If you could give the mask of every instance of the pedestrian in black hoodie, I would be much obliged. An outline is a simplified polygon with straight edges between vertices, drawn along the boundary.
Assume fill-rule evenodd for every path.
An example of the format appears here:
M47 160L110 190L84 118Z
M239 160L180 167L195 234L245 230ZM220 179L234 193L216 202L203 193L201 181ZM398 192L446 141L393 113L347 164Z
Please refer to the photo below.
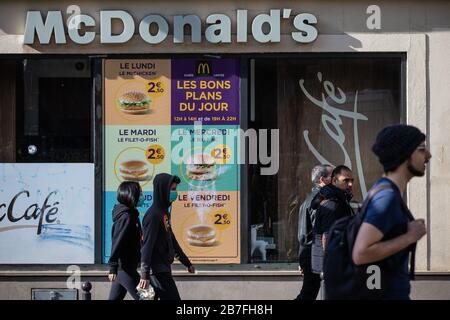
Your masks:
M155 291L155 297L164 300L180 300L180 296L171 272L171 265L176 257L186 267L190 273L194 273L195 269L179 245L171 229L171 205L177 198L176 189L181 180L177 177L166 173L162 173L155 176L153 183L153 203L146 213L143 220L143 228L144 240L141 252L141 279L139 286L144 289L147 289L150 282Z
M354 214L353 210L350 205L350 201L353 197L352 193L353 179L352 171L344 165L340 165L333 169L331 183L322 188L312 201L311 207L316 210L315 222L313 228L313 234L312 255L311 259L313 272L318 274L322 273L323 265L323 258L327 235L331 227L337 220Z
M139 275L137 270L140 259L140 253L142 237L141 226L139 218L139 213L136 208L144 203L141 188L138 182L125 181L120 184L117 191L117 199L119 203L114 206L113 210L112 245L112 249L109 261L110 269L108 277L112 284L109 300L123 300L127 292L136 300L140 300L136 289L139 282Z

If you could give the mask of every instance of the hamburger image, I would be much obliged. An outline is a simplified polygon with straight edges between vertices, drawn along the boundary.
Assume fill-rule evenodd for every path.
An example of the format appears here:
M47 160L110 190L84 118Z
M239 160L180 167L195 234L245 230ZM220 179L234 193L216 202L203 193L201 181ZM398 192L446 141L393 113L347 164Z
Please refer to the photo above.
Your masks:
M145 181L150 180L151 177L148 174L148 168L145 162L138 160L127 160L129 161L122 162L119 167L119 172L122 178L127 181Z
M190 227L187 232L187 239L189 244L193 246L204 247L209 247L217 245L216 236L216 231L212 226L204 224L198 224Z
M134 114L136 115L149 113L150 109L150 104L151 100L146 94L139 91L129 91L120 96L117 102L119 107L121 111L127 114Z
M189 157L186 162L186 173L188 178L192 180L198 180L202 181L215 180L217 176L215 165L215 160L208 154L196 154Z

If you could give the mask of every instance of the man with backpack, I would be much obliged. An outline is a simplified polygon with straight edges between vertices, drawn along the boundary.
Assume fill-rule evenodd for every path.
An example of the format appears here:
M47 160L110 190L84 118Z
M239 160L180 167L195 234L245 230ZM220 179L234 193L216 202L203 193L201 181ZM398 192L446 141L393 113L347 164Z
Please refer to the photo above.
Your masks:
M345 217L352 216L354 213L350 205L350 201L353 197L352 192L353 181L354 181L351 169L343 165L338 165L332 172L332 180L330 184L322 188L313 200L312 205L312 209L317 209L316 216L316 220L313 229L312 259L312 271L320 275L323 270L323 258L328 234L331 227L335 221Z
M382 299L409 299L410 289L410 274L408 270L409 253L414 254L415 245L426 233L425 223L423 219L412 220L413 218L402 198L408 182L414 177L420 177L424 175L427 164L431 158L431 154L425 143L426 136L417 128L407 125L393 125L383 129L378 135L372 149L383 166L385 174L374 186L386 185L388 187L379 191L368 204L363 221L356 238L352 253L353 260L356 265L365 265L385 260L386 264L380 264L381 275L384 279L385 288L381 288L383 293ZM411 267L413 272L414 261L412 260Z
M427 233L423 218L415 220L401 197L408 183L414 176L423 176L431 155L425 144L425 135L417 128L407 125L391 125L380 131L372 148L383 167L385 174L369 191L360 210L356 216L339 220L331 228L324 259L324 276L327 299L395 299L408 300L410 292L410 281L414 276L415 243ZM411 264L408 272L408 260Z
M315 216L316 210L311 208L311 202L321 189L323 187L331 182L331 175L333 168L331 165L316 165L311 172L311 179L313 186L311 193L309 194L301 205L299 211L298 231L299 251L299 269L303 276L303 284L300 292L295 300L316 300L320 287L321 280L319 275L312 272L311 267L311 245L313 240L312 231L315 220Z

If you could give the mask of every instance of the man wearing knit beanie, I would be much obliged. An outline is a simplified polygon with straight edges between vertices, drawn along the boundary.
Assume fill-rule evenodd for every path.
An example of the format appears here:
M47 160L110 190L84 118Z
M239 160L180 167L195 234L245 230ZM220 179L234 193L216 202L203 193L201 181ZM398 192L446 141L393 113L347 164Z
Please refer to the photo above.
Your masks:
M410 281L414 274L414 259L416 243L427 233L424 219L414 219L402 198L408 182L415 176L423 176L431 155L425 143L426 137L418 128L408 125L391 125L381 130L377 136L372 149L383 167L385 174L372 188L374 195L367 207L362 225L359 229L352 253L353 262L357 265L370 265L374 264L380 267L381 286L377 289L382 299L397 299L405 300L410 299ZM407 266L410 261L410 270Z
M426 137L420 130L415 127L407 125L403 125L394 125L386 127L378 133L375 143L372 148L373 152L378 156L379 160L383 167L385 172L391 172L395 170L411 156L418 146L425 142ZM414 168L413 166L411 174L414 176L422 176L424 173L424 168ZM429 158L425 160L423 164L428 162ZM407 169L412 169L407 164Z

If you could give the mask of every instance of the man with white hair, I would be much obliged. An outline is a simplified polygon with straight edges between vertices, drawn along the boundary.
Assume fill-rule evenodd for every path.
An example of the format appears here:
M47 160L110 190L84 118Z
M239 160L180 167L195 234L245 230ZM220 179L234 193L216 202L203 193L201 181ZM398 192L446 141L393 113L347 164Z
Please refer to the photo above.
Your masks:
M331 182L331 174L334 167L330 165L316 165L311 172L311 179L313 186L311 193L306 198L300 207L299 212L298 232L299 250L299 269L303 276L303 285L299 294L295 300L316 300L320 287L321 280L320 275L313 273L311 269L311 247L313 240L313 236L312 232L315 219L315 211L311 207L311 203L315 196L319 193L320 189Z

